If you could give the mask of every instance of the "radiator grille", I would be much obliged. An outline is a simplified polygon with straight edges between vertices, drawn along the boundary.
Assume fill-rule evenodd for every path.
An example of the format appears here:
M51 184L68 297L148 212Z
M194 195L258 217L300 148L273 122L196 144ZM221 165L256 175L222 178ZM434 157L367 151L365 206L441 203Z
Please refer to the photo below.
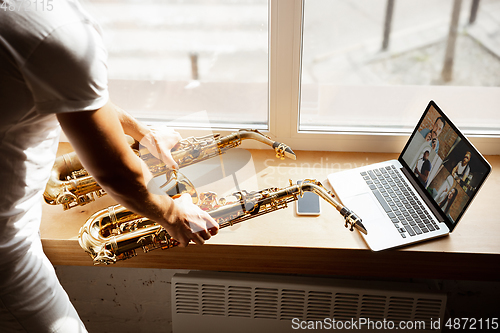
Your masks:
M404 297L389 297L377 295L336 293L315 291L286 290L235 286L211 285L203 285L175 283L175 312L183 314L222 316L290 320L294 318L300 318L306 320L321 320L328 317L340 320L350 320L354 318L370 318L374 320L388 319L396 322L410 319L427 320L439 318L443 305L443 300L437 299L425 299Z
M306 315L306 320L321 320L328 317L332 317L331 309L332 309L332 292L316 291L312 290L308 292ZM299 315L295 317L300 317Z
M203 284L205 285L201 285L201 311L202 315L225 316L226 302L226 286L222 285L207 285Z
M199 289L198 285L194 283L184 283L180 282L176 284L175 294L176 294L175 300L175 304L176 312L180 314L187 314L198 315L200 314L199 309L200 300Z
M301 290L283 289L281 295L281 302L280 319L285 320L292 320L292 319L302 315L304 311L305 301L306 297L305 296L305 291Z
M365 282L355 281L316 279L302 279L294 277L279 278L275 279L268 276L254 276L250 274L228 274L201 272L190 272L190 274L176 274L172 281L172 288L174 304L173 313L174 321L177 314L188 320L191 316L196 322L205 317L230 318L241 320L289 321L295 318L302 320L323 320L328 317L339 321L366 318L373 320L390 320L397 324L402 321L417 320L425 322L426 327L430 327L430 321L443 317L446 300L446 295L411 290L411 284L406 285L402 290L391 289L393 284L385 284L382 289L378 286L366 286Z
M252 318L252 300L253 302L252 293L252 288L247 286L228 286L228 302L227 315L231 317L239 317Z

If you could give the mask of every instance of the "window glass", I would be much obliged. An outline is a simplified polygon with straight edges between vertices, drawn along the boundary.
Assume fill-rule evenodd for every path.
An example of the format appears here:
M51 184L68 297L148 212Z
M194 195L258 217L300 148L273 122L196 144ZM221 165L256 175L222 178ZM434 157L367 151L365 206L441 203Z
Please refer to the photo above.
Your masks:
M194 0L84 0L84 4L101 25L109 56L108 61L110 94L113 101L141 119L174 121L181 118L191 126L204 126L195 115L205 110L211 126L232 127L250 126L254 128L266 128L268 121L268 7L267 0L214 0L210 1Z
M500 23L500 0L466 1L444 0L439 1L429 0L306 0L304 9L302 75L299 130L329 130L351 132L369 132L406 133L411 131L430 100L434 100L455 123L467 133L484 134L500 133L500 115L497 111L500 106Z

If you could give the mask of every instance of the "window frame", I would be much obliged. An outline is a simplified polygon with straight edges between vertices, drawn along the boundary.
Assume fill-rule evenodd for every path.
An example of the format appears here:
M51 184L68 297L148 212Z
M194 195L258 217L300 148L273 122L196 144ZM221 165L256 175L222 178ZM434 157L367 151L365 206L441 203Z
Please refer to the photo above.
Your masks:
M370 152L384 152L397 153L401 151L413 129L406 129L395 132L386 131L374 132L349 131L344 129L319 131L307 130L299 130L300 103L302 45L305 0L269 0L268 5L269 35L268 82L268 123L267 129L259 129L276 140L287 144L295 150ZM468 136L479 151L486 155L500 155L500 134L470 133L465 129L463 132ZM183 137L207 135L213 133L219 133L225 135L238 130L238 128L203 128L185 127L173 124ZM153 126L165 123L143 118L137 114L137 118L147 124ZM263 148L262 144L246 141L243 146L248 148ZM422 104L422 112L425 108L426 104ZM63 135L61 141L67 141Z
M337 151L368 152L379 152L400 153L413 129L413 128L397 132L370 132L322 131L300 130L299 126L302 42L305 0L270 0L270 76L269 133L279 141L285 142L296 150ZM500 155L500 133L487 134L464 131L479 151L486 155ZM425 108L427 101L422 106L422 113ZM415 89L426 89L426 87L415 87Z

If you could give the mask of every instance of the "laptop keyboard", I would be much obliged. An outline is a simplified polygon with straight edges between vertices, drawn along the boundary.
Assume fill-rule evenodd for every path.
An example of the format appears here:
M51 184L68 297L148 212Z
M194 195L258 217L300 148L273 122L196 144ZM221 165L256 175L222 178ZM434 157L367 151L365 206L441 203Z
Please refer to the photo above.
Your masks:
M361 173L364 179L402 237L405 238L409 235L410 237L434 231L439 230L439 226L434 222L429 214L403 179L403 178L396 170L395 166L386 166L388 167L379 168Z

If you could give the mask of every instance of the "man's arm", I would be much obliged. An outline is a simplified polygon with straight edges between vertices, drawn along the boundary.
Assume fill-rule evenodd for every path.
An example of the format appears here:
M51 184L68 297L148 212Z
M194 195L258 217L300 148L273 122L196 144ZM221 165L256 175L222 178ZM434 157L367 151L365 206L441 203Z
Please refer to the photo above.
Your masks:
M216 223L208 214L192 204L188 204L183 200L173 200L167 195L157 195L149 192L146 187L152 176L144 162L129 148L124 136L124 131L114 105L108 102L104 107L95 111L87 111L68 113L61 113L57 115L59 121L62 127L84 166L103 188L116 200L125 207L158 223L164 227L174 239L180 242L182 246L186 246L190 240L200 244L217 232L218 227Z
M456 179L458 179L459 178L457 173L458 171L458 163L452 170L451 175Z
M151 128L146 126L124 110L112 102L108 102L109 106L114 109L125 133L125 134L129 135L146 147L155 157L159 158L171 168L178 168L177 164L172 157L170 151L177 143L181 138L180 134L172 129L167 127L163 127L159 129Z

